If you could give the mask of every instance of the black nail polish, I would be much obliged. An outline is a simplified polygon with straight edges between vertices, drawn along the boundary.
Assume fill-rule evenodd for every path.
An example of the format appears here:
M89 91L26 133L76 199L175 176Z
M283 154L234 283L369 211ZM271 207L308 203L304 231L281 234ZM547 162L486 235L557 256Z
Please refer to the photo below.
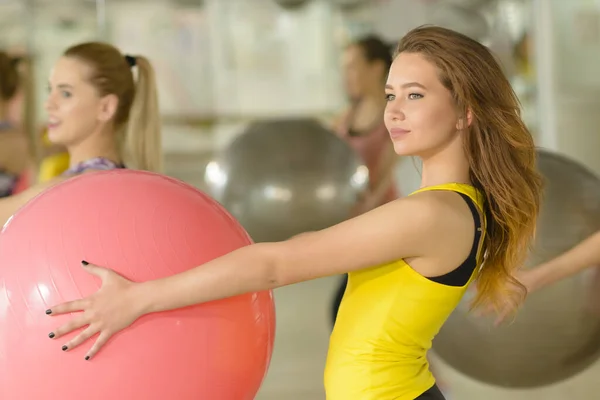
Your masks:
M89 360L90 358L91 357L87 356L86 355L85 360Z
M63 351L65 351L69 348L65 345L63 345L62 348Z
M51 309L47 309L45 312L47 316L48 315L52 314L52 310Z
M48 333L50 334L48 335L50 339L53 339L55 337L55 333L51 332L52 333Z
M82 260L81 263L85 266L86 266L90 263L84 260Z

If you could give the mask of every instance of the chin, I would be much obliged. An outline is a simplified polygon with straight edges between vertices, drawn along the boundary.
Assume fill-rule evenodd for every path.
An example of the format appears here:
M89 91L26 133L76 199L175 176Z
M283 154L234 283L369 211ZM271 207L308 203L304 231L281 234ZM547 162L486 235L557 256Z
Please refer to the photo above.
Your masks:
M397 155L402 156L415 156L417 155L415 149L410 146L406 146L408 145L399 141L393 141L394 150Z
M54 129L50 130L48 130L48 138L51 143L55 145L60 145L64 146L65 144L64 138L63 136L65 135L61 135L60 130Z

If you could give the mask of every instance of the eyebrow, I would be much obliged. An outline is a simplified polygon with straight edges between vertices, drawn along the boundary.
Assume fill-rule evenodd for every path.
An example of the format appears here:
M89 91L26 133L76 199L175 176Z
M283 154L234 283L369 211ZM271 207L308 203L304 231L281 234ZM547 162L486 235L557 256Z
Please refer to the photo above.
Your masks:
M417 82L407 82L409 83L402 84L401 87L403 89L411 87L418 87L424 90L426 90L426 87L423 85ZM386 89L392 89L393 91L394 87L391 85L387 84L385 86Z
M71 85L65 84L58 84L56 87L60 89L72 89L73 87ZM48 82L48 86L50 87L52 86L50 82Z

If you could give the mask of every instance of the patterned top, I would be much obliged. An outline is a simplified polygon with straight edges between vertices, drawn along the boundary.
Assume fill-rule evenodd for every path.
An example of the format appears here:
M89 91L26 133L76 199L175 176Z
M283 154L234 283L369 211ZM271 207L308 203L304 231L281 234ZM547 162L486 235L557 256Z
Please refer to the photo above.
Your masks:
M66 170L62 175L65 176L70 176L77 175L89 170L107 170L127 168L124 164L118 164L108 159L101 157L97 157L82 162Z

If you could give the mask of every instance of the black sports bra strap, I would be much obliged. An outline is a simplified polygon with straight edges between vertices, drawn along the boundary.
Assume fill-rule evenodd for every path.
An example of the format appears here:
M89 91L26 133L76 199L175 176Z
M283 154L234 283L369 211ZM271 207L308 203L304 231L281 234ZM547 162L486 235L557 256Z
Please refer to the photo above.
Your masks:
M459 192L457 192L465 201L467 204L473 216L473 217L475 224L476 230L481 233L481 220L479 212L475 203L470 197L463 193Z
M473 243L470 253L466 260L457 268L442 276L427 278L433 281L450 286L462 286L466 285L477 267L477 255L482 234L481 218L477 207L474 201L468 196L460 192L456 192L465 200L473 216L475 227L475 231Z

